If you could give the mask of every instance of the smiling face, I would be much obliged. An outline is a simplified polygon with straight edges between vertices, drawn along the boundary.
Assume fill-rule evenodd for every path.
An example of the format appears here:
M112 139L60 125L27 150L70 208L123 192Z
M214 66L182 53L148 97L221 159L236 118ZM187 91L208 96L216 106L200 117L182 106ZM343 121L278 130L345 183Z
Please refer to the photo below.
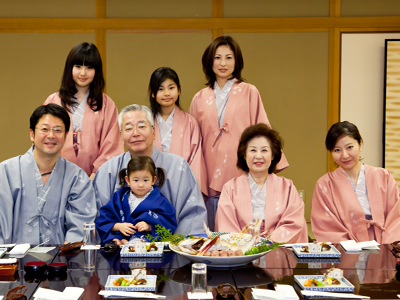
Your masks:
M156 98L157 103L162 107L169 107L174 106L180 94L180 90L176 83L171 79L166 79L160 86L157 93L155 98Z
M349 136L344 136L339 138L335 145L335 146L331 153L334 160L336 164L344 170L347 171L355 170L359 168L361 164L360 159L360 153L362 150L362 144L360 145L358 141Z
M270 144L267 138L263 136L255 137L249 141L247 146L245 158L247 165L251 174L259 174L268 175L268 168L270 167L273 157L271 149Z
M141 170L139 171L135 171L130 174L131 175L125 177L125 180L129 186L130 186L133 193L136 197L141 198L147 194L150 190L152 185L154 185L156 179L155 175L154 178L148 170Z
M30 129L30 140L35 144L34 153L40 157L56 157L63 147L65 142L66 134L64 123L61 119L50 114L46 114L41 117L36 125L35 130Z
M132 157L141 155L146 156L151 156L153 149L154 133L150 123L147 118L146 113L142 111L129 111L122 116L121 129L122 138L125 146L128 150Z
M93 80L95 76L95 70L94 68L83 65L74 65L72 71L72 76L75 83L76 88L89 88L90 84Z
M214 56L213 67L213 71L215 74L217 82L220 82L221 80L225 82L230 79L235 69L235 60L234 53L229 46L223 45L222 45L217 48Z

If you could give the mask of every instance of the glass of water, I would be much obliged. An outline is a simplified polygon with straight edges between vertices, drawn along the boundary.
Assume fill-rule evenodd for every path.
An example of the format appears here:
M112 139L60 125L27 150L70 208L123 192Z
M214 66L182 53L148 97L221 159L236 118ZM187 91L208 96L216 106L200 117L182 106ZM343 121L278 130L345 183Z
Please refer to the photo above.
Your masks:
M96 239L95 235L96 233L95 227L95 223L84 223L84 240L85 245L95 245Z
M84 250L84 271L88 272L93 271L95 270L96 264L96 251L98 250Z
M191 293L207 293L207 268L206 264L202 263L196 263L192 264L192 284Z

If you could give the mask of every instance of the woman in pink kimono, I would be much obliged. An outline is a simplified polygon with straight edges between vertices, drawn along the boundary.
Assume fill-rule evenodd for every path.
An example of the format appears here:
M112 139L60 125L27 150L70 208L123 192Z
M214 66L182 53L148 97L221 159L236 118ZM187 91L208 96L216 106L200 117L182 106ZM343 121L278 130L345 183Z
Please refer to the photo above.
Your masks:
M328 132L325 143L327 148L332 154L334 160L338 167L334 172L330 172L321 177L316 184L312 201L311 222L313 234L319 242L338 242L346 240L354 240L358 242L375 240L379 243L390 243L400 239L400 213L399 190L396 182L388 170L367 165L360 162L360 155L363 145L361 136L356 126L349 122L345 121L334 124Z
M247 225L258 220L262 220L260 235L266 237L270 236L270 239L276 242L287 242L291 243L308 242L308 231L304 216L304 204L291 180L275 175L276 167L282 156L282 140L277 132L264 124L257 124L247 128L241 136L237 152L237 167L244 171L244 174L227 182L223 187L218 206L216 221L216 231L225 232L240 232L245 229Z
M174 153L184 158L190 166L197 180L203 194L207 195L207 175L202 150L202 139L199 127L194 117L181 110L179 106L179 97L181 92L181 88L179 78L177 74L173 69L166 67L162 67L155 70L151 76L148 90L149 92L149 98L155 122L155 137L154 144L160 151Z
M102 63L99 51L95 45L90 43L85 42L77 45L71 50L67 58L62 78L61 86L58 92L49 96L44 104L53 103L63 106L69 112L71 119L70 133L67 137L64 147L60 153L63 158L74 163L83 169L87 174L92 179L100 166L109 159L120 154L124 151L117 120L118 112L114 102L107 95L102 93L105 86L102 68Z
M243 81L241 74L244 64L242 54L239 46L235 40L228 36L221 36L216 39L207 47L202 58L203 71L207 80L207 87L198 92L194 97L188 113L195 117L200 127L203 139L203 151L207 172L208 199L206 203L208 211L209 228L213 228L216 206L224 184L232 178L239 176L242 172L236 168L236 150L240 136L246 127L260 123L264 123L270 126L260 95L256 87ZM282 158L277 167L277 172L289 166L283 154Z

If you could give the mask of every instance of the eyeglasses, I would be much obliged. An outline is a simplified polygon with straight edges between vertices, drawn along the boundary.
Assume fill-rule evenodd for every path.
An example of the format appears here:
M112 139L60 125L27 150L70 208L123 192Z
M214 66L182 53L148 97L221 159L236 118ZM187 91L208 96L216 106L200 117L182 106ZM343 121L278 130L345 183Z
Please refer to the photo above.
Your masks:
M65 131L64 129L56 127L52 128L46 127L36 127L36 129L37 129L43 133L44 134L49 134L51 130L54 133L52 134L58 135L64 133Z
M132 133L135 128L137 132L142 133L147 131L151 126L146 124L140 123L135 126L131 125L126 125L124 129L122 130L126 133Z

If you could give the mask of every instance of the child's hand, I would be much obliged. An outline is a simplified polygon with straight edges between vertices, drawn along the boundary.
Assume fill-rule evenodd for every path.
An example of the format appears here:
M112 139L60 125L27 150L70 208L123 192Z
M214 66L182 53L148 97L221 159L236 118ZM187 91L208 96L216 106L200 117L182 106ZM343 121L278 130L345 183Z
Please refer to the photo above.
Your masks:
M151 231L151 226L147 223L143 221L139 222L133 227L138 230L137 231L141 232L144 231Z
M113 239L113 240L117 246L123 245L129 241L125 239L118 240L120 239Z
M115 231L119 231L126 236L129 236L136 233L134 224L128 223L117 223L113 226L112 230Z

